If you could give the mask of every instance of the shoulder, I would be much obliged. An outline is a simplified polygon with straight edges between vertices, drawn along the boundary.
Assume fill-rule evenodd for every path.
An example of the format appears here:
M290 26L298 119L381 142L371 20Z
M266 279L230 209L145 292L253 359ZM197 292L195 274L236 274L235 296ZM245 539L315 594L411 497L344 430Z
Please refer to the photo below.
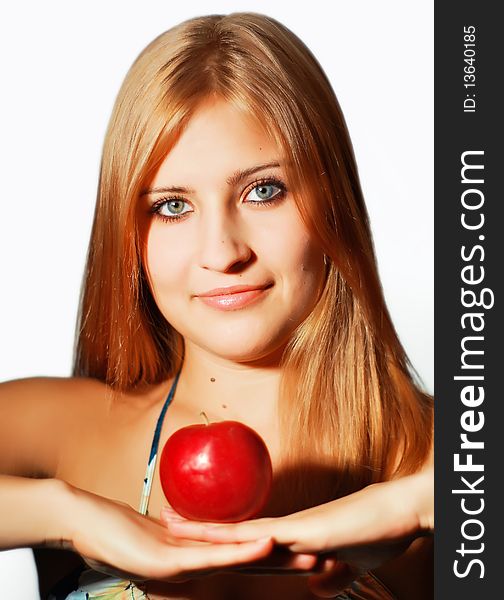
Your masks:
M78 430L80 422L86 419L89 414L102 408L110 394L110 389L99 381L82 378L68 378L36 377L5 382L0 384L0 412L2 416L0 420L0 471L22 476L54 476L62 443L69 432Z
M92 379L80 378L34 377L0 383L0 404L3 414L20 420L43 419L49 416L73 414L77 411L111 395L110 388L101 382Z
M29 378L7 381L0 383L0 393L2 398L6 395L14 395L19 399L32 399L37 395L44 399L50 400L55 397L59 397L70 392L79 393L106 387L103 383L93 379L73 377L33 377Z

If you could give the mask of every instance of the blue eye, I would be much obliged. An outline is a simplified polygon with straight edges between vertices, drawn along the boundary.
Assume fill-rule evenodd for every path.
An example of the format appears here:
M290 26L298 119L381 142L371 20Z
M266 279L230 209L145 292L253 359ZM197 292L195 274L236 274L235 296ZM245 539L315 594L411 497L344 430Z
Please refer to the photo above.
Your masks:
M172 199L164 202L159 208L160 214L175 215L179 215L189 211L184 210L184 205L188 208L188 203L181 199Z
M286 190L285 185L279 181L273 181L267 181L256 183L255 185L247 195L246 198L250 203L264 204L274 200L278 197L283 197Z
M166 220L178 220L188 213L193 211L188 202L181 198L169 198L167 199L161 199L153 205L151 211Z

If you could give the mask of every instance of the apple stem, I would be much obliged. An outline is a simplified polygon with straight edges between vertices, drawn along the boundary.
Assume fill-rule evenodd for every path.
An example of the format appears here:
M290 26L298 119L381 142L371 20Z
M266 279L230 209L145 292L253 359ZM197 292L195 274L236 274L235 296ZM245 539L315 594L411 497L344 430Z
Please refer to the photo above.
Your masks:
M207 427L210 424L209 420L205 412L201 411L200 413L200 417L201 416L205 419Z

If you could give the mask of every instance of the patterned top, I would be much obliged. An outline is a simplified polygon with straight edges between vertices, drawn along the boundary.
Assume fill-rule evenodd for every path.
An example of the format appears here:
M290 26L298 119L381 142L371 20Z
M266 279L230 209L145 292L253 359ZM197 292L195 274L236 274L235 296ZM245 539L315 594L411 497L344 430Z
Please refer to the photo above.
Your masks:
M372 573L368 572L360 577L352 583L348 589L334 597L333 600L398 600L386 586Z

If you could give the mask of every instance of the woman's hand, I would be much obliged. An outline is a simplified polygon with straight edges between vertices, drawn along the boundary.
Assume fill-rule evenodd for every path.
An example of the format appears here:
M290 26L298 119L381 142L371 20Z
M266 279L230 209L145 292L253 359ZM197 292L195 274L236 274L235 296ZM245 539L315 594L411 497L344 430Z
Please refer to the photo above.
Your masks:
M415 537L434 530L433 505L433 468L429 466L419 473L395 480L372 485L346 497L284 517L276 518L266 518L235 524L213 524L185 521L168 509L162 512L161 517L171 534L180 538L218 543L244 542L272 536L275 542L297 553L317 553L327 558L322 564L321 573L310 577L311 590L323 592L341 589L363 572L376 567L404 551Z
M228 566L256 561L270 554L273 544L270 536L253 541L216 544L202 543L180 540L171 535L164 525L138 513L128 505L68 486L70 501L60 504L65 513L62 517L65 524L61 544L78 552L93 569L122 578L141 580L183 581L193 576L205 574L210 571Z

